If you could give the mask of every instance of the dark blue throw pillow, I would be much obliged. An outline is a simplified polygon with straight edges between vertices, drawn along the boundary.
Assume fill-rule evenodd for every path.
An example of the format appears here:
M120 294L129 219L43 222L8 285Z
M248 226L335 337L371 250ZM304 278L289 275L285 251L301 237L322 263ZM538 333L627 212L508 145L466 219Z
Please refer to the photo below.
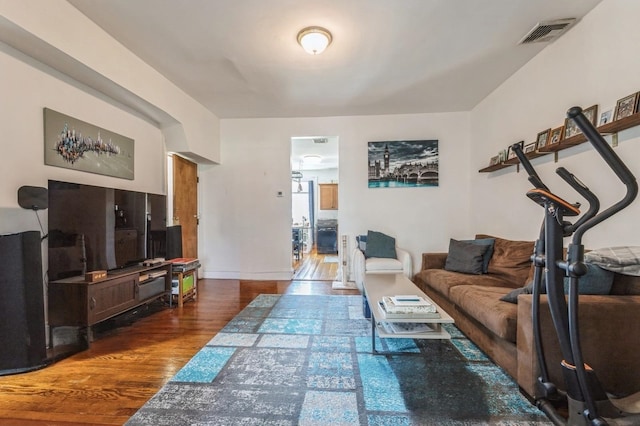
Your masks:
M385 258L397 258L395 246L395 238L389 236L380 232L372 231L368 231L366 242L366 246L365 257L368 258L372 257Z
M450 239L449 249L446 260L444 269L448 271L458 272L470 274L483 274L483 256L488 249L487 245L474 244L469 242L459 241L454 239Z
M464 240L462 242L474 244L479 245L488 246L487 251L483 254L482 267L482 273L486 274L488 271L488 266L494 251L495 238L482 238L484 239Z

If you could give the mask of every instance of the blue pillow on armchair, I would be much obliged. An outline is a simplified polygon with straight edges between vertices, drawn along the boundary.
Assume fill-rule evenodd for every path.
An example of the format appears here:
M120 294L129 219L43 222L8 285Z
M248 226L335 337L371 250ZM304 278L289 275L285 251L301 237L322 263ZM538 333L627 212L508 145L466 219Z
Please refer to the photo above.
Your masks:
M397 255L395 247L395 238L389 236L380 232L372 231L368 231L366 242L365 258L373 257L382 258L397 258Z

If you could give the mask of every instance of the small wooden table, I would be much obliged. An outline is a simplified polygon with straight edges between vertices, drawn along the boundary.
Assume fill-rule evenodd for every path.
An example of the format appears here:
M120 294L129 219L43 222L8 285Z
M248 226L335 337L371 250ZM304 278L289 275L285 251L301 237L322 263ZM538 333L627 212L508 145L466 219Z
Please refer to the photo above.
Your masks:
M376 350L375 343L376 332L382 338L438 339L451 339L450 335L441 325L445 323L454 323L454 319L433 301L404 275L400 274L366 274L364 281L364 292L371 312L372 336L372 352L376 354L386 354ZM378 303L384 298L398 295L414 295L419 296L434 304L438 313L440 314L438 318L417 318L413 317L401 318L388 318ZM389 333L382 327L381 322L429 324L431 331L416 333Z
M173 263L172 274L173 278L177 280L178 285L177 288L177 292L174 292L172 287L172 297L177 296L178 305L179 309L183 307L184 301L197 298L197 270L200 266L199 259L187 259L181 258L179 259L175 259L171 261ZM185 291L184 286L184 281L187 277L191 277L193 284L189 289Z

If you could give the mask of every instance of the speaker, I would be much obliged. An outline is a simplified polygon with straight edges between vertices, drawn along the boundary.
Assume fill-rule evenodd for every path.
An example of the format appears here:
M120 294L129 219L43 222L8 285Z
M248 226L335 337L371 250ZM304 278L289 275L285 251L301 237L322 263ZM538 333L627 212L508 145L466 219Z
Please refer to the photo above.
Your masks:
M181 225L174 225L166 228L166 254L165 258L168 260L183 257L182 242L182 234Z
M21 186L18 191L18 203L22 208L36 210L48 209L48 192L47 188L30 186Z
M39 231L29 231L17 234L0 235L0 258L2 262L0 270L0 375L20 373L43 367L47 363L42 270L41 239Z

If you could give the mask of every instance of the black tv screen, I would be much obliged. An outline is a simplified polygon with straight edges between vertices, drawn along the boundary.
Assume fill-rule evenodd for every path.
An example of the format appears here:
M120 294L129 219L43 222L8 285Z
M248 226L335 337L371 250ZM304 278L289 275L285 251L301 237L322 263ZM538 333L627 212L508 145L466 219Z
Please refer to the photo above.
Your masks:
M88 271L118 269L137 264L148 258L161 257L164 246L166 227L166 196L141 192L50 180L48 186L48 240L49 280L53 281L59 279L83 274Z

